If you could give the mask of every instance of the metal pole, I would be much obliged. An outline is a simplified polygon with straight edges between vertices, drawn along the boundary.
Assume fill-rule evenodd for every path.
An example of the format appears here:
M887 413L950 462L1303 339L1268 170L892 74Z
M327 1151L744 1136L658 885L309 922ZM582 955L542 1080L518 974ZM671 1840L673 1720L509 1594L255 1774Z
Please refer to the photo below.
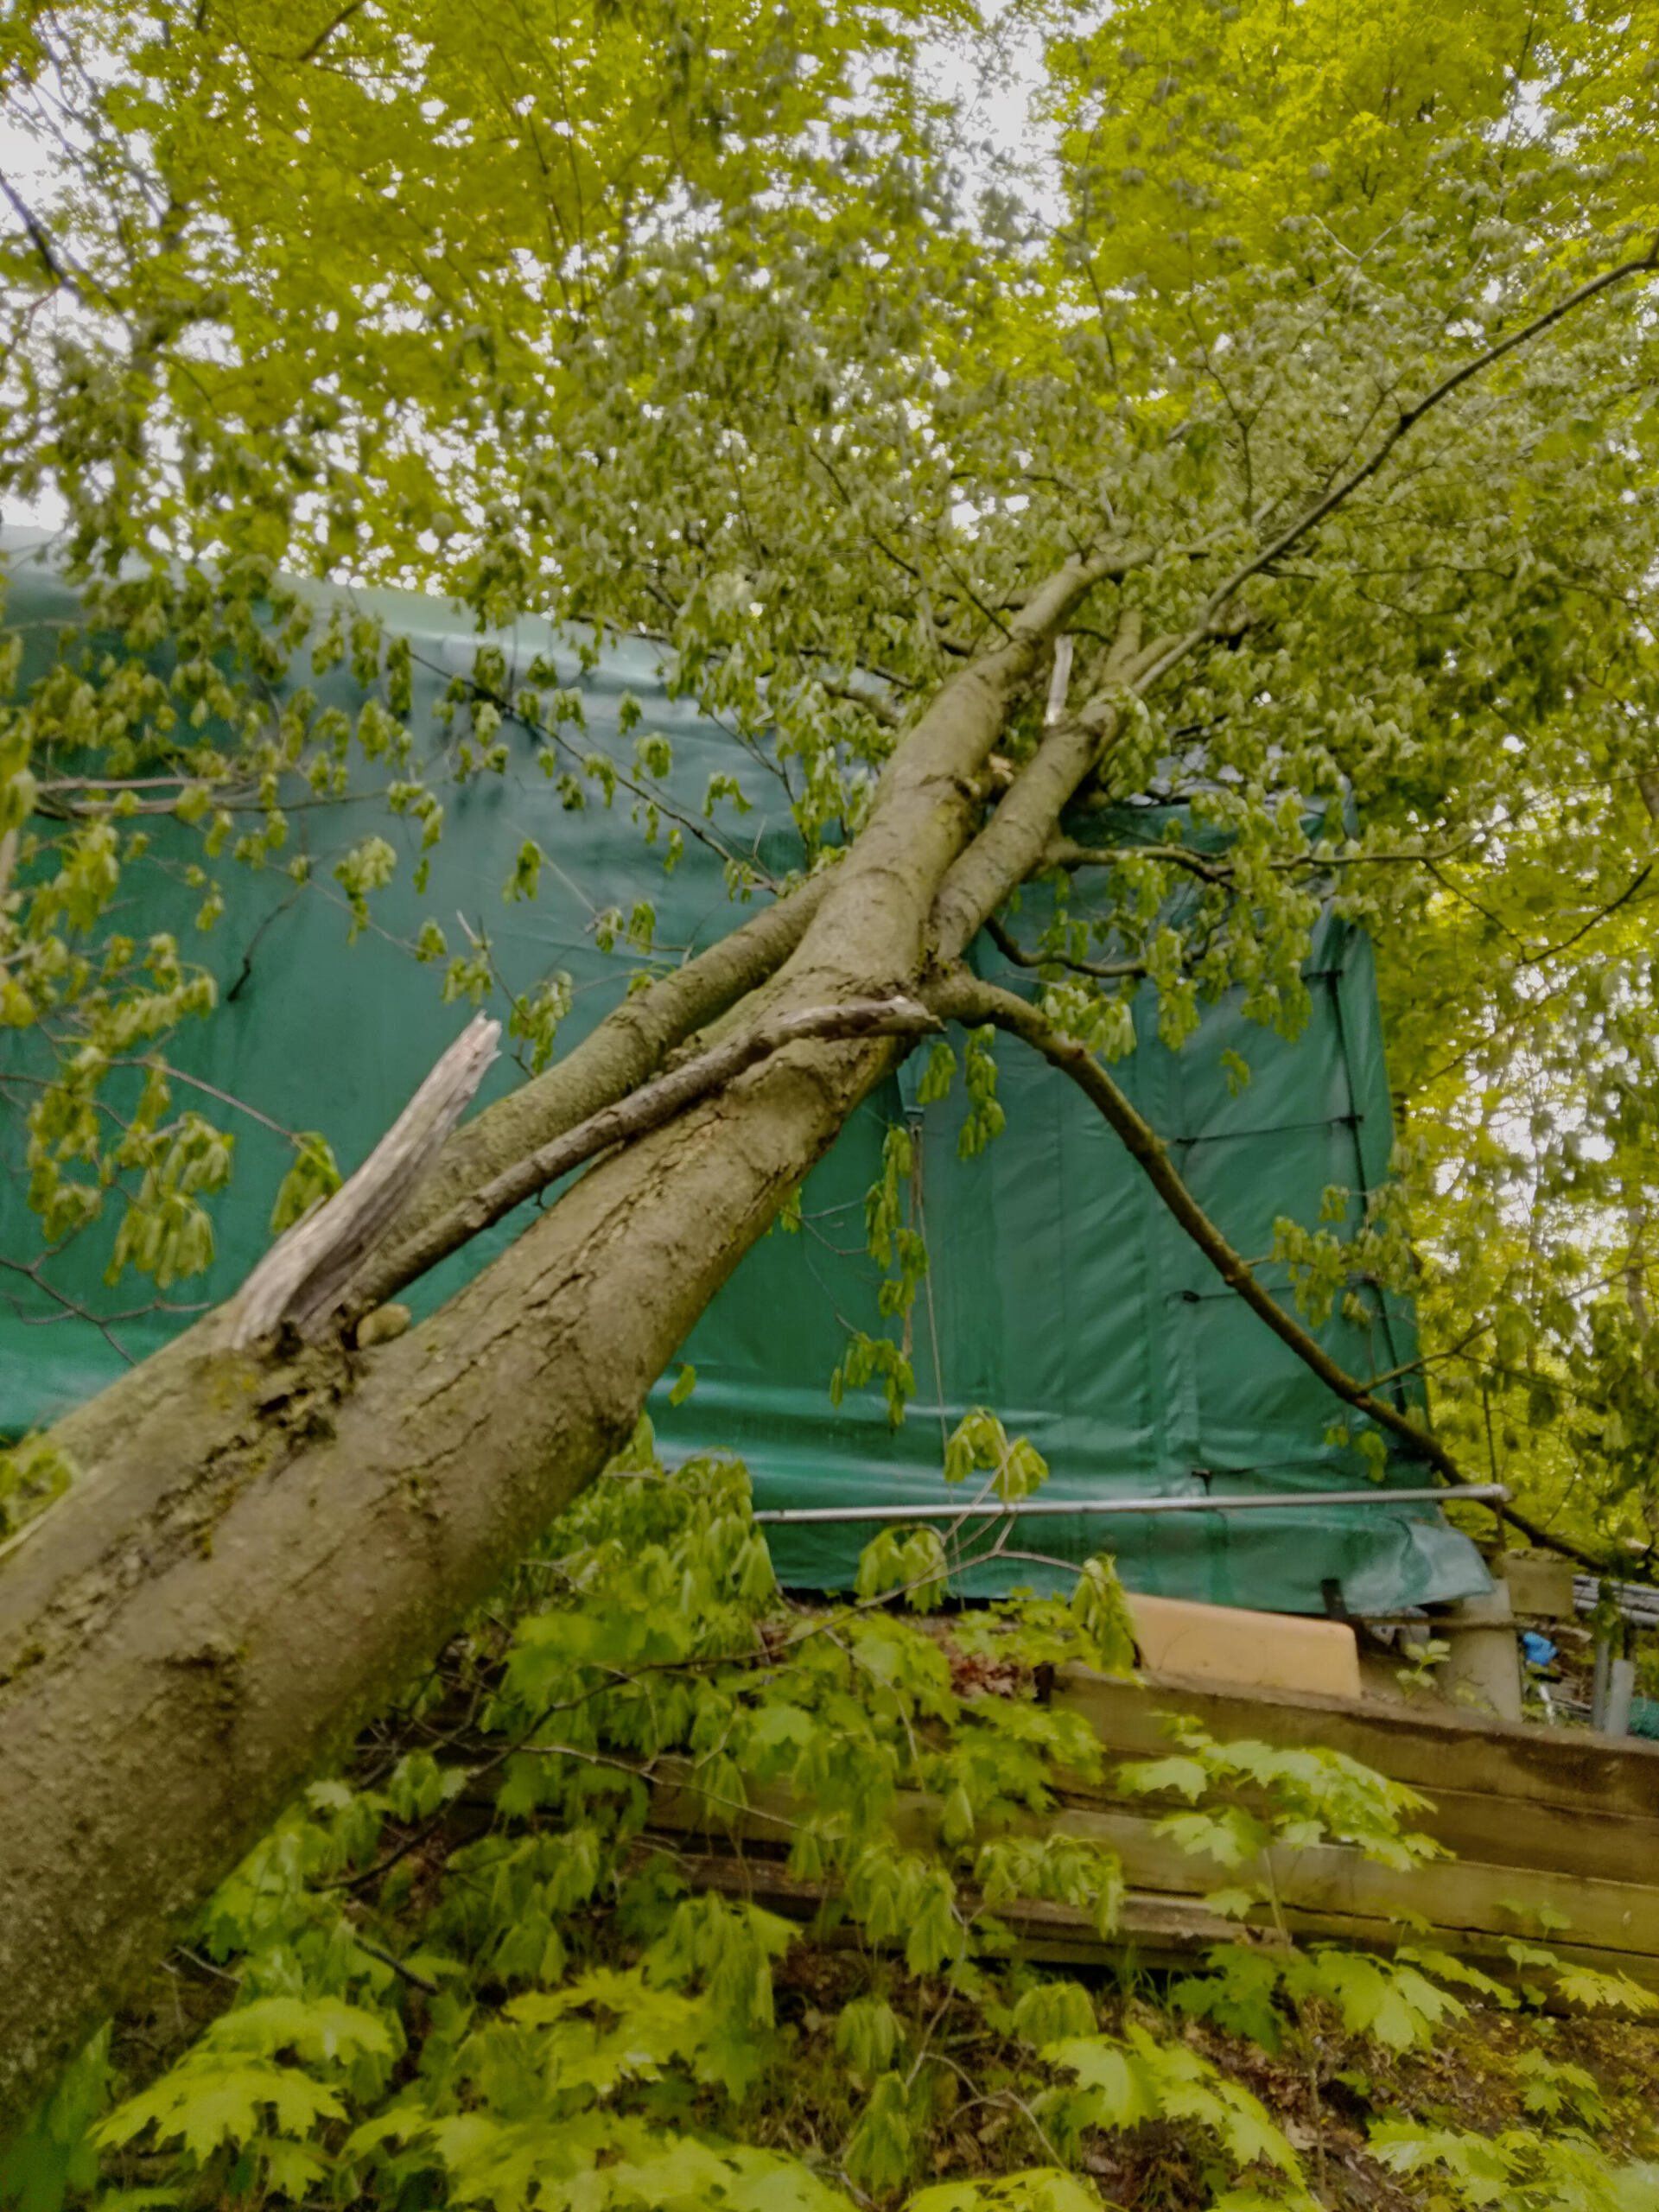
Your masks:
M758 1524L787 1525L1060 1516L1101 1516L1359 1505L1427 1503L1460 1500L1471 1503L1502 1503L1512 1494L1505 1484L1490 1483L1409 1489L1370 1488L1362 1491L1285 1492L1220 1497L1205 1495L1127 1499L972 1501L761 1510L752 1516Z
M1610 1737L1629 1736L1635 1682L1635 1662L1627 1656L1611 1660L1601 1728Z
M1659 1586L1630 1583L1608 1584L1619 1612L1630 1622L1643 1628L1659 1628ZM1573 1577L1574 1604L1580 1617L1593 1613L1601 1601L1602 1579L1583 1573Z

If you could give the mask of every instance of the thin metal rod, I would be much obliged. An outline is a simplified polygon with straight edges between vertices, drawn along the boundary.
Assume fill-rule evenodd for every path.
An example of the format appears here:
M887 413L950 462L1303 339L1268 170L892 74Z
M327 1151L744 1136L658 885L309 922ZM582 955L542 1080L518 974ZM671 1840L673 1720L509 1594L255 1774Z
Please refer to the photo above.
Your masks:
M1637 1625L1649 1628L1659 1626L1659 1588L1650 1585L1615 1582L1611 1584L1614 1604L1623 1617ZM1580 1617L1594 1612L1600 1601L1601 1578L1580 1573L1573 1578L1575 1608Z
M1408 1489L1370 1488L1364 1491L1284 1492L1234 1497L1197 1496L1100 1500L1025 1499L1008 1503L999 1501L762 1510L752 1516L758 1524L791 1524L1013 1518L1039 1516L1110 1516L1383 1504L1505 1502L1512 1493L1505 1484L1488 1483Z

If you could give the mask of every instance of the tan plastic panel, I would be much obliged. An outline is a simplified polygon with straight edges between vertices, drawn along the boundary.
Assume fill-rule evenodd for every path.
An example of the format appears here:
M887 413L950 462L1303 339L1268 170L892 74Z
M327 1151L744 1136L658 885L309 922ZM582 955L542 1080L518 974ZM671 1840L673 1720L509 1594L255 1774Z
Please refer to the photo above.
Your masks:
M1128 1598L1143 1667L1153 1674L1234 1688L1308 1693L1358 1700L1363 1692L1354 1630L1344 1623L1250 1611L1131 1593Z

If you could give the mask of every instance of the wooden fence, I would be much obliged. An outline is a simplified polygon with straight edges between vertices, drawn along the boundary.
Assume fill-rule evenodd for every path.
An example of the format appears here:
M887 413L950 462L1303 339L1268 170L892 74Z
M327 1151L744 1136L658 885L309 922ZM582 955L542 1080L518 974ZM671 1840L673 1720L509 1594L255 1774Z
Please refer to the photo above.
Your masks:
M1659 1991L1659 1745L1610 1742L1582 1732L1484 1723L1431 1702L1399 1707L1220 1690L1166 1680L1119 1681L1074 1668L1055 1678L1053 1701L1087 1717L1111 1755L1140 1758L1169 1748L1166 1715L1197 1719L1217 1738L1336 1749L1423 1793L1430 1806L1415 1822L1455 1855L1401 1873L1344 1847L1274 1851L1270 1872L1287 1928L1300 1938L1334 1937L1383 1950L1427 1925L1440 1942L1503 1975L1512 1971L1505 1941L1530 1936L1574 1961L1622 1972ZM1109 1845L1121 1858L1128 1894L1116 1933L1103 1942L1083 1914L1048 1904L1000 1910L1033 1957L1083 1966L1134 1957L1166 1964L1240 1931L1205 1906L1205 1894L1254 1877L1184 1853L1154 1832L1159 1812L1107 1786L1067 1788L1046 1821L1050 1828ZM804 1917L819 1911L827 1892L785 1871L791 1808L786 1797L762 1792L741 1816L700 1799L689 1769L658 1786L651 1825L683 1853L694 1879ZM899 1828L919 1843L931 1835L937 1808L917 1795L900 1802Z

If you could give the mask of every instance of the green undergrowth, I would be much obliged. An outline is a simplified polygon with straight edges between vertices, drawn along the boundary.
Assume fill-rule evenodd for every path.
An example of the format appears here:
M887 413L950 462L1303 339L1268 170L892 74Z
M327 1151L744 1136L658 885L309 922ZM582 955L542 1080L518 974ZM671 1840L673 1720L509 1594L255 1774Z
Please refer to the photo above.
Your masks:
M1285 1852L1333 1841L1404 1869L1432 1855L1414 1795L1335 1753L1230 1744L1175 1726L1167 1757L1120 1765L1046 1688L1066 1662L1126 1672L1134 1654L1110 1563L1091 1562L1071 1597L951 1608L932 1539L877 1540L853 1599L803 1607L777 1591L741 1465L710 1458L668 1472L643 1433L397 1711L363 1737L346 1772L313 1784L216 1895L143 2004L96 2040L0 2167L0 2195L23 2208L488 2207L499 2212L827 2212L855 2205L931 2212L1096 2212L1103 2206L1631 2212L1659 2207L1647 2091L1659 2052L1643 1991L1564 1965L1529 1938L1490 1976L1405 1924L1385 1954L1291 1942L1274 1882ZM1061 1825L1066 1791L1108 1787L1156 1817L1172 1857L1206 1869L1210 1907L1237 1936L1156 1967L1137 1956L1133 1907L1110 1848ZM1076 1964L1033 1963L1042 1934L1070 1942ZM998 1430L994 1462L1034 1471Z

